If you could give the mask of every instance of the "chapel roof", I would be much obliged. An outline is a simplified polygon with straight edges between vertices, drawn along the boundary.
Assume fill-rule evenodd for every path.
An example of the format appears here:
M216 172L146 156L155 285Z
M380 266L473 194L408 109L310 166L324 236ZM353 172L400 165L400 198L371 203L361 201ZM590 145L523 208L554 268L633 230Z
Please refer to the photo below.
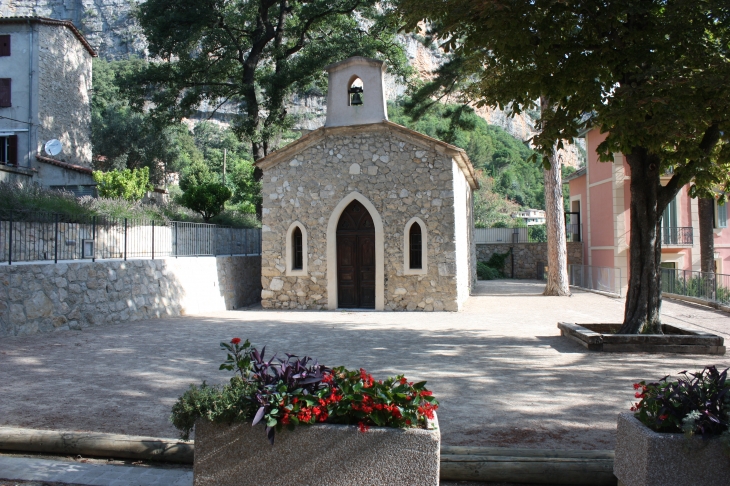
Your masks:
M479 189L475 171L465 151L460 148L428 136L395 123L387 121L363 125L358 125L327 127L322 127L306 134L297 140L279 149L256 161L255 165L262 170L266 170L292 157L329 136L353 134L361 134L365 132L387 131L404 140L427 149L432 149L439 153L452 157L460 168L472 189Z

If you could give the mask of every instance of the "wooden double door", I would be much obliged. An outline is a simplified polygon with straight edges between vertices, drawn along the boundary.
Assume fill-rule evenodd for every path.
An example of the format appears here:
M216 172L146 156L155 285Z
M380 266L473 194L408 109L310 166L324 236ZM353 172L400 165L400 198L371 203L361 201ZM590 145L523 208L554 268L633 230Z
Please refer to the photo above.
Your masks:
M353 201L345 210L340 217L337 228L337 264L338 308L358 308L375 309L375 233L372 217L364 206L359 201Z

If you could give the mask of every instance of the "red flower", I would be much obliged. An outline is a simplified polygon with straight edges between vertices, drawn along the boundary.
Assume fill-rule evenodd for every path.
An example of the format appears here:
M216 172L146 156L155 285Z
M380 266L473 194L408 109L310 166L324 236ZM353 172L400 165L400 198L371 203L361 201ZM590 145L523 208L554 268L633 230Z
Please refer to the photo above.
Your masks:
M410 419L406 419L406 422L405 420L406 425L411 425L411 423L412 423Z
M237 337L236 337L231 340L231 344L237 345L238 344L241 342L241 339Z
M641 386L642 385L638 383L634 383L633 386L634 389L636 390L640 388Z
M645 394L638 392L635 393L635 398L641 398L641 399L645 398Z
M293 404L295 404L299 402L299 401L298 397L294 397L291 402Z
M407 381L405 377L402 377L400 380L400 384L403 385L407 383Z
M288 425L290 422L290 418L288 413L285 413L281 420L282 424L284 425Z
M360 431L364 433L364 432L368 431L370 427L369 426L364 424L364 422L359 422L358 426Z
M665 414L658 417L661 421L668 419L666 418L668 418L668 414Z
M433 392L428 390L424 390L420 392L420 396L432 396Z

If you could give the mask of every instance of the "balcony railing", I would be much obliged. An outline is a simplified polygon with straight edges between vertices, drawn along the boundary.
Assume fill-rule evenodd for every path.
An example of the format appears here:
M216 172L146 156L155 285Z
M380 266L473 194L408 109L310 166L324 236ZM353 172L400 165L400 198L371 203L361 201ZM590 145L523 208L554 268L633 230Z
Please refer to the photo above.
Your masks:
M582 242L582 224L566 224L566 236L567 242Z
M693 227L661 227L661 233L662 245L667 246L693 246Z

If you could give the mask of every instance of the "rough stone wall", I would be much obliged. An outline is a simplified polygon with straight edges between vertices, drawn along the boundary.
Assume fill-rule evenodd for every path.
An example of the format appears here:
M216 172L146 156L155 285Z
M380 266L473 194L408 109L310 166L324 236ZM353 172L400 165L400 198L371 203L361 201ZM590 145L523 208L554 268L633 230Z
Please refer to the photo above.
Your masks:
M519 279L536 279L538 275L537 270L539 261L546 266L548 261L547 252L547 243L519 243L514 245L506 244L476 244L478 262L487 262L493 253L505 254L513 246L514 262L514 278ZM568 264L583 264L582 242L567 242ZM509 277L512 273L512 260L510 256L506 260L504 269L505 275Z
M145 260L44 264L0 265L0 337L26 335L58 330L81 329L92 326L154 318L178 316L182 314L239 308L257 302L260 294L260 257L209 257L154 260Z
M38 153L42 153L43 144L50 139L59 139L63 145L63 152L54 158L64 161L90 167L92 154L91 141L91 116L90 99L92 84L92 58L89 53L68 28L59 26L35 24L38 37L38 91L37 102L39 127L37 129Z
M382 219L384 228L384 269L385 275L384 308L388 310L457 310L455 249L454 236L454 200L451 158L402 139L390 130L373 132L352 130L351 134L331 135L290 158L265 171L263 181L262 305L267 308L327 309L327 252L326 231L329 219L336 205L346 196L356 190L374 205ZM404 275L403 241L405 224L416 215L427 225L427 275ZM307 230L308 246L308 275L304 277L286 277L285 253L287 228L295 221L301 222ZM331 269L330 275L335 279L336 269Z

